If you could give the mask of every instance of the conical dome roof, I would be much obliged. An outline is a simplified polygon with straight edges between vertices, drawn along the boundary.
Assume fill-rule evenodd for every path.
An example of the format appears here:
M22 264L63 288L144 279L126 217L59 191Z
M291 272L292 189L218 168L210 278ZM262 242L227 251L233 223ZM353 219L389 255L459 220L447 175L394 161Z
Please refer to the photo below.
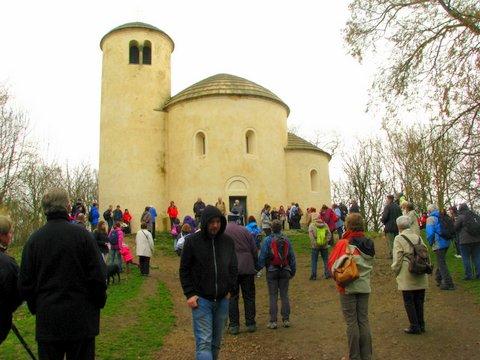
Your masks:
M286 150L308 150L313 151L320 152L326 155L331 159L331 155L327 152L321 149L304 139L294 134L289 132L288 135L288 140Z
M289 108L279 97L269 90L255 83L240 77L228 74L217 74L194 84L172 97L164 106L163 110L179 102L211 96L231 95L257 97L271 100L285 107L288 115L289 112Z
M102 49L104 39L109 35L114 32L124 29L128 29L135 28L145 29L155 31L160 33L167 37L172 44L172 50L174 47L174 43L170 36L163 31L156 27L152 25L146 23L140 22L129 22L131 23L126 23L117 27L116 27L103 36L100 42L100 48Z

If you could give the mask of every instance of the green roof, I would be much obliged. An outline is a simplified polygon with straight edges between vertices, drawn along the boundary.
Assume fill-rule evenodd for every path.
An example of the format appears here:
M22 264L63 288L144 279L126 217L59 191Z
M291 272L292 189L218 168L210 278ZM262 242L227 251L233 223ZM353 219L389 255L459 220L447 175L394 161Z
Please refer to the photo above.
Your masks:
M175 45L173 41L168 34L167 34L161 30L154 26L146 23L140 22L131 22L119 26L111 30L106 34L103 36L100 42L100 47L102 50L102 44L105 38L110 34L119 30L125 29L138 28L146 29L155 31L160 33L164 35L171 42L172 46L172 52L173 50Z
M321 149L304 139L294 134L289 132L288 135L288 140L287 145L285 149L288 150L306 150L319 152L324 154L328 156L330 161L331 155L327 152Z
M185 101L209 96L230 95L256 97L273 101L285 107L288 116L290 111L289 108L279 97L269 90L255 83L240 77L228 74L217 74L194 84L172 97L163 107L164 110L173 105Z

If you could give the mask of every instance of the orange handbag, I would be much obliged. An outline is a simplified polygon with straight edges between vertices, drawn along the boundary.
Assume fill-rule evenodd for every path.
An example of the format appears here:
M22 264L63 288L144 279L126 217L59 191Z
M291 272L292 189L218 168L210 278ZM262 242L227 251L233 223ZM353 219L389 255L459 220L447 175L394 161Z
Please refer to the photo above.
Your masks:
M357 265L354 259L353 253L348 252L346 257L345 257L340 265L334 271L333 277L336 282L343 287L354 281L358 279L360 275L358 269Z

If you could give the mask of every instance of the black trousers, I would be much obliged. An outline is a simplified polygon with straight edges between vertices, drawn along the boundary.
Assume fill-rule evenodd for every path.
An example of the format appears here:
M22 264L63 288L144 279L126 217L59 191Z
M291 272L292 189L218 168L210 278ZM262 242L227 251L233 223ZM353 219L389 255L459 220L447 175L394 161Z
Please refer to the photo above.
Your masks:
M139 256L139 268L142 275L147 275L149 274L150 266L150 257L143 256Z
M425 289L420 290L402 291L405 309L410 323L410 328L417 331L425 327L424 315L424 311Z
M38 355L40 360L64 360L66 355L66 360L95 360L95 337L73 341L66 341L38 342Z
M255 275L238 275L236 287L235 291L236 295L231 297L229 303L229 314L230 326L239 326L240 322L239 305L239 290L241 289L244 302L245 320L246 326L255 325L256 308L255 303Z
M155 239L155 233L156 229L155 226L155 222L152 222L152 238Z

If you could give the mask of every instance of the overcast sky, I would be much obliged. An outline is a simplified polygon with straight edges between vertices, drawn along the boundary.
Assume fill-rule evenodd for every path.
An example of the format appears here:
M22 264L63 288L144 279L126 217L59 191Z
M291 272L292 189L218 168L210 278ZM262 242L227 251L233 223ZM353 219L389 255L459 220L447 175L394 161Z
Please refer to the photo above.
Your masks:
M365 114L367 94L374 65L360 65L347 54L342 38L342 29L348 16L347 0L325 1L256 1L246 0L242 2L218 1L112 1L78 2L56 1L17 1L2 2L0 9L0 33L3 39L0 60L0 82L7 85L14 96L16 104L28 113L36 139L42 144L42 149L48 156L61 162L67 160L71 163L87 162L98 165L100 97L102 54L98 44L103 35L113 28L127 22L140 21L152 24L169 34L176 44L172 57L172 95L200 80L218 73L228 73L246 78L273 91L290 107L289 125L298 127L300 135L310 139L315 130L336 130L346 138L378 130L379 122L372 114Z

